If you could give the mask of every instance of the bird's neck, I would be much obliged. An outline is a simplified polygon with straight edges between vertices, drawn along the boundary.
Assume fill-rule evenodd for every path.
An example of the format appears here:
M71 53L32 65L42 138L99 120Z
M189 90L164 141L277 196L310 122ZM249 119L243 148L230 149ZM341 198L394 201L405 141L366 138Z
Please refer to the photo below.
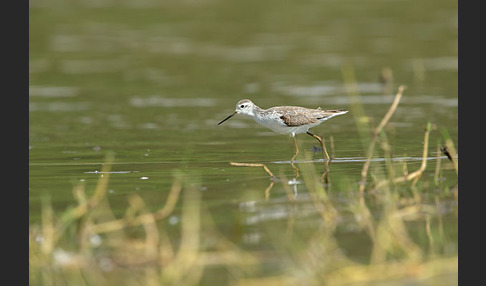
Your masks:
M255 105L252 110L252 117L257 118L261 118L262 114L262 112L265 110Z
M256 112L261 112L265 110L261 108L260 107L255 105L253 109L255 113Z

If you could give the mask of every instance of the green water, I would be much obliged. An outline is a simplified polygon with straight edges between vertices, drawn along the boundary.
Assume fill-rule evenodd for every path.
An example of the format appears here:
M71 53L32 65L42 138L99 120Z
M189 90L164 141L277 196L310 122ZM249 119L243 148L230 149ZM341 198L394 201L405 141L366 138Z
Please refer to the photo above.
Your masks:
M179 1L30 1L29 18L29 221L32 226L40 223L41 198L49 197L55 210L59 212L75 204L72 188L83 181L89 193L95 188L106 152L114 152L115 158L108 189L109 204L115 213L123 214L130 194L139 194L152 210L159 209L173 182L176 169L199 179L202 204L208 209L221 232L243 249L269 249L272 225L285 224L291 213L283 183L293 178L294 172L289 162L294 150L289 136L275 134L247 118L237 116L217 127L218 122L233 112L236 102L248 97L263 108L279 105L348 109L350 113L327 121L311 131L334 141L334 160L331 167L331 191L336 203L345 211L347 195L358 183L366 152L356 126L357 112L348 88L346 75L351 71L355 80L361 106L373 126L377 125L388 109L398 85L406 85L407 89L387 129L393 156L407 162L410 171L419 168L426 123L431 121L435 127L431 134L428 165L425 178L432 181L435 166L437 144L445 142L441 131L446 130L458 146L458 126L457 1ZM341 230L342 245L356 261L366 261L370 251L365 234L349 231L344 223ZM449 205L444 212L444 227L449 236L448 254L457 253L457 215ZM264 192L271 181L261 168L229 166L232 162L265 163L279 177L266 202ZM304 154L309 151L319 170L322 153L310 151L319 143L305 134L296 137ZM315 213L296 219L296 232L312 232ZM299 184L291 188L303 202L296 206L304 211L309 203L305 184ZM393 71L393 85L387 91L378 80L383 67ZM443 186L454 186L458 180L451 168L440 173ZM268 266L269 273L279 273L280 265L275 261ZM412 236L423 242L423 231L412 229ZM180 205L173 216L176 226ZM304 161L303 155L296 160Z

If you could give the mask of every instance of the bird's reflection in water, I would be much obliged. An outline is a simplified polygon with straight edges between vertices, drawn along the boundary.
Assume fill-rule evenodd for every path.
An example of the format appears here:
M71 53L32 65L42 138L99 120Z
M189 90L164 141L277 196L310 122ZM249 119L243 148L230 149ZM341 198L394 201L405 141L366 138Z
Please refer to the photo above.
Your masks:
M289 181L283 172L280 173L280 178L276 177L266 165L262 163L251 163L233 162L229 162L233 166L256 167L262 167L266 173L270 176L270 182L264 192L266 201L270 198L270 191L273 187L276 182L288 182L283 184L282 184L289 200L289 201L293 201L297 198L298 192L298 185L303 183L297 179L299 174L298 168L291 162L293 167L296 172L296 176ZM330 160L323 160L326 167L324 171L321 176L321 183L329 184L329 180L328 176L329 172L329 167L332 159Z

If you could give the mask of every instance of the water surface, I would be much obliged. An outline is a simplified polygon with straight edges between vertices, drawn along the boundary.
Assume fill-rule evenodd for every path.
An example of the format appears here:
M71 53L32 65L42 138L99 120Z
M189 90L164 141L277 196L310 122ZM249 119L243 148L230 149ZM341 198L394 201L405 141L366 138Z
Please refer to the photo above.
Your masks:
M115 215L123 216L131 194L138 194L152 211L161 208L178 171L196 179L202 203L223 236L239 247L266 256L265 266L254 277L280 275L295 258L275 251L279 231L289 228L302 242L312 237L321 223L302 177L294 179L295 172L289 162L293 154L292 140L287 136L275 134L247 118L236 116L222 125L216 124L233 112L237 101L247 97L263 108L279 105L348 109L349 114L331 119L311 131L325 137L329 149L332 136L334 160L331 164L329 194L340 215L336 236L343 251L356 262L368 263L371 251L369 237L358 226L349 208L353 204L367 150L357 124L365 115L371 127L377 125L392 102L399 84L408 87L385 132L398 170L406 163L410 172L419 168L423 149L424 129L428 121L435 126L430 136L428 166L422 180L428 181L423 191L424 203L435 204L433 183L438 144L443 144L445 131L458 146L457 5L456 1L366 1L308 1L300 4L277 1L181 1L160 3L156 1L76 1L64 2L40 0L29 2L29 221L32 226L41 224L41 201L48 196L55 211L60 213L76 204L72 189L81 183L90 194L95 189L107 153L113 152L114 160L110 176L107 198ZM450 195L438 195L442 230L446 233L439 256L457 256L457 201ZM296 136L303 154L297 158L298 165L312 164L320 174L325 170L316 140L304 134ZM445 156L439 153L444 169L440 173L441 189L455 186L457 178ZM170 226L168 233L175 242L180 238L181 205L179 201L171 218L161 224ZM410 236L427 252L428 247L423 220L410 222ZM229 162L264 163L278 178L272 182L262 168L230 166ZM372 164L377 168L386 166L385 152L378 152ZM380 72L392 70L393 79L387 86L380 82ZM216 282L207 273L201 284ZM221 283L228 283L232 278L221 278ZM413 196L405 186L405 197ZM371 209L379 217L382 209ZM220 273L217 267L208 273Z

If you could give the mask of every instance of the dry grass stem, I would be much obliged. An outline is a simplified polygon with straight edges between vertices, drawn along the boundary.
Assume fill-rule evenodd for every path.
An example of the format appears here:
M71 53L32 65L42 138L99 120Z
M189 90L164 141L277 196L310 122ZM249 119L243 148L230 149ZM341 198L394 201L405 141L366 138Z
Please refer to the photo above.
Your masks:
M327 194L322 182L320 182L313 164L302 164L298 165L303 169L303 175L305 184L309 191L309 196L310 196L316 210L320 215L323 220L324 224L332 229L334 229L336 225L337 211L333 205Z
M97 224L92 226L92 231L96 233L102 233L114 231L122 229L131 226L131 227L139 225L145 224L153 220L160 220L169 216L172 212L177 202L180 193L182 188L180 180L175 180L171 188L164 207L157 211L153 213L149 213L143 214L129 220L125 218L106 222Z
M231 162L229 163L233 166L240 166L257 167L263 167L264 170L269 174L271 178L275 178L274 174L271 172L265 164L257 163L245 163Z
M439 144L437 147L436 165L436 167L434 173L434 182L435 186L438 186L439 184L439 179L441 163L441 158L440 154L441 154L440 150L441 148Z
M405 91L405 86L399 86L398 91L388 111L378 125L373 131L373 136L368 149L367 156L366 160L363 166L361 173L361 183L359 189L360 194L363 195L366 183L366 179L375 147L378 137L382 130L388 122L395 111L397 107L402 96L404 89Z
M414 180L414 185L425 170L427 164L428 150L429 136L431 128L431 123L429 122L425 130L424 141L422 157L421 165L418 170L415 171L407 174L405 176L394 178L391 181L393 183L398 183L407 181ZM376 186L376 188L379 188L389 183L390 181L388 180L384 180L379 182Z

